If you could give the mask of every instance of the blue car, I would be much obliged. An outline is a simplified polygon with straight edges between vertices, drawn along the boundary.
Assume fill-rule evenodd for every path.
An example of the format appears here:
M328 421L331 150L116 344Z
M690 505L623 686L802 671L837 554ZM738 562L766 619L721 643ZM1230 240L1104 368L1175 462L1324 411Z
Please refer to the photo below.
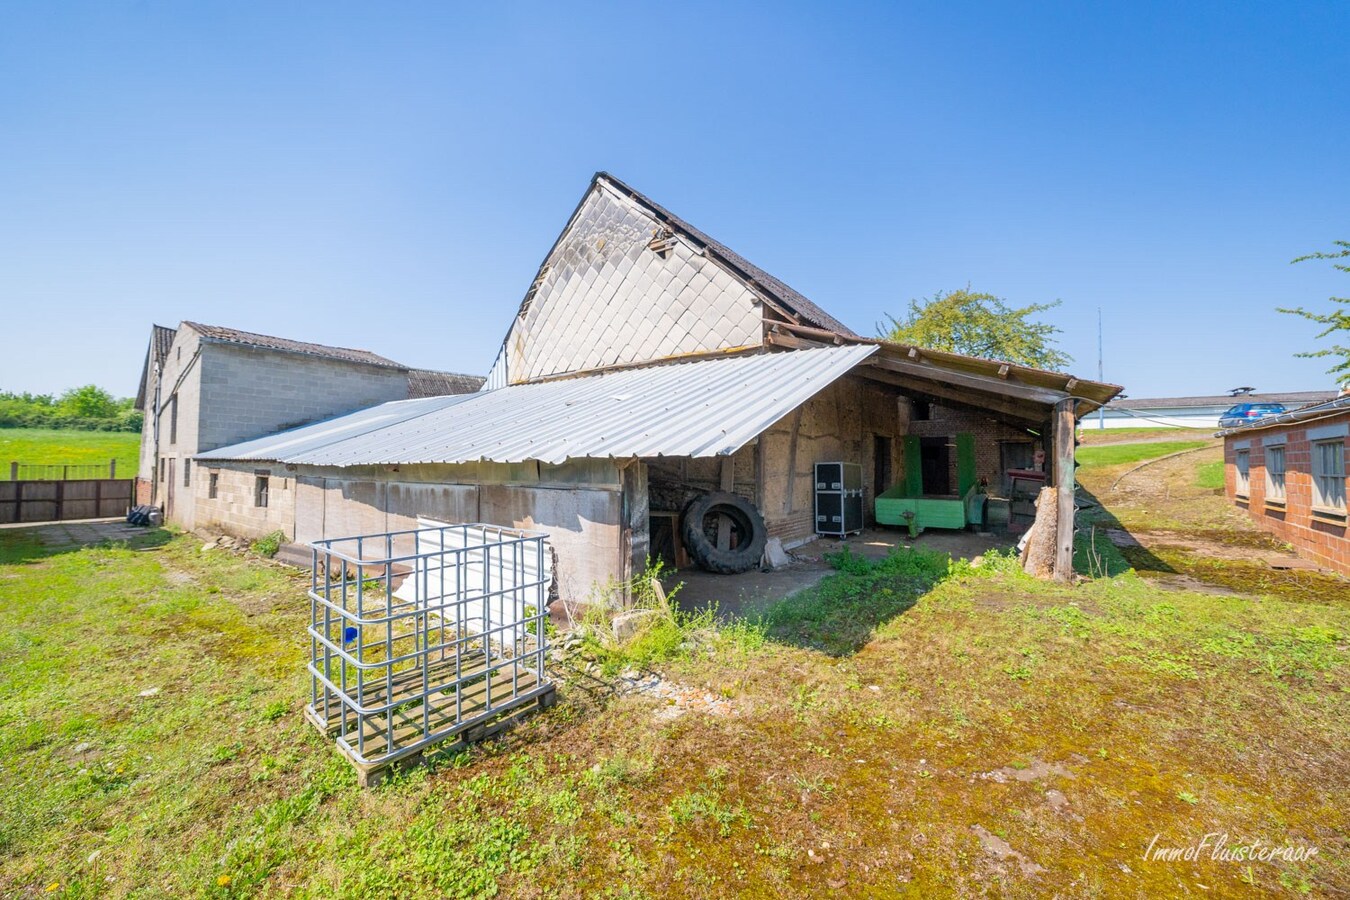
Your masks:
M1259 419L1280 414L1286 412L1286 407L1277 403L1242 403L1234 406L1224 412L1219 421L1219 427L1226 428L1238 426L1251 423Z

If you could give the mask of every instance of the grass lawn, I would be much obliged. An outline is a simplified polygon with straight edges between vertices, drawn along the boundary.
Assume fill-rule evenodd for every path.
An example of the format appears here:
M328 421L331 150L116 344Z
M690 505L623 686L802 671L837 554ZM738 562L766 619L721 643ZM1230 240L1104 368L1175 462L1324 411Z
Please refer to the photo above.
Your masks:
M1224 474L1224 463L1222 459L1218 460L1200 463L1196 467L1196 485L1201 488L1211 490L1221 490L1225 487Z
M1000 557L975 566L908 550L876 563L845 555L817 588L771 607L764 622L664 641L663 676L710 699L689 712L640 695L611 696L589 678L570 678L556 707L490 743L362 792L346 762L302 720L307 578L179 536L151 549L110 548L48 554L26 532L0 531L0 791L0 894L7 896L657 897L804 896L1321 896L1349 892L1350 587L1329 578L1305 593L1214 594L1166 589L1132 571L1070 587L1031 581ZM1235 843L1315 844L1319 854L1303 862L1146 861L1148 846L1188 847L1214 831ZM1194 486L1195 462L1184 456L1186 485Z
M1083 446L1078 449L1076 456L1081 468L1090 468L1121 465L1127 463L1136 463L1182 451L1196 449L1204 446L1211 442L1202 440L1169 440L1134 443L1125 443Z
M10 462L42 464L105 464L116 458L119 477L134 477L138 467L140 437L139 433L33 429L0 429L0 480L8 480L10 476Z

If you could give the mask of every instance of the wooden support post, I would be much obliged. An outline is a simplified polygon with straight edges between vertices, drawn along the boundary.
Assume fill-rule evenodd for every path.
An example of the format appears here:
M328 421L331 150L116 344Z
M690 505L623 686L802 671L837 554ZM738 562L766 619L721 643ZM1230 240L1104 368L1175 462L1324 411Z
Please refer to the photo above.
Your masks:
M1054 472L1057 500L1056 543L1055 548L1054 577L1061 582L1071 581L1073 576L1074 507L1075 483L1075 400L1069 399L1056 404L1052 428L1054 447Z
M12 461L10 465L10 480L16 482L18 481L19 463L18 461Z
M798 406L794 413L790 429L787 468L783 514L791 514L794 510L794 496L796 476L796 463L800 428L804 406Z
M110 480L116 478L116 458L110 460L109 477Z
M719 487L722 492L734 492L734 458L729 455L721 458L720 482ZM719 517L718 522L717 548L724 551L730 549L731 531L731 520L724 515Z

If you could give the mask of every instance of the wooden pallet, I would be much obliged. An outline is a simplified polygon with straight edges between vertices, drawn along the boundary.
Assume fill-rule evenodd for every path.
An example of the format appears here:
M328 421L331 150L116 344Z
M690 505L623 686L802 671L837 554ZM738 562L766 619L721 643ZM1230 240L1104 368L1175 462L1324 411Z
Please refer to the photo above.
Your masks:
M364 740L356 733L356 716L348 711L344 733L342 704L330 699L326 716L307 706L306 717L327 736L338 738L338 747L356 766L361 784L367 786L377 783L383 771L396 764L403 766L415 764L439 743L458 736L464 744L476 742L502 730L519 716L509 716L529 704L546 708L553 705L556 690L551 682L539 680L533 672L510 663L491 671L489 698L488 664L485 655L461 656L458 671L453 657L427 666L425 683L422 669L410 669L394 674L391 694L389 681L382 678L365 684L360 701L364 707L384 705L391 695L395 705L390 712L366 716L362 729ZM423 684L434 688L437 684L450 686L430 694L422 703Z

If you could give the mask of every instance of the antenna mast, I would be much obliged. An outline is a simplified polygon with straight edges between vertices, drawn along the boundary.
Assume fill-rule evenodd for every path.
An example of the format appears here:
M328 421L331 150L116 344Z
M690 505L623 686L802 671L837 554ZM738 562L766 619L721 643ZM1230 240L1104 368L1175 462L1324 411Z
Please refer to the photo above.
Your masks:
M1104 381L1102 323L1102 309L1099 303L1098 313L1098 381ZM1104 407L1099 407L1098 415L1099 423L1099 430L1104 430L1105 426L1104 421Z

